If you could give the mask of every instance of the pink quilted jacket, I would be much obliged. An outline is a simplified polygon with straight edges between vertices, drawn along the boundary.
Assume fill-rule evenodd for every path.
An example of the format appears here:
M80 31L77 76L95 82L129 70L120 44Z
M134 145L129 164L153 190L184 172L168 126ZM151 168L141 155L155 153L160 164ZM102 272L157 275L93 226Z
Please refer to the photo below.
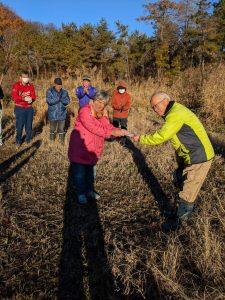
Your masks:
M110 123L107 117L103 117L99 119L95 118L91 113L91 108L89 104L80 109L76 120L74 128L71 134L70 139L68 153L69 161L77 163L91 165L95 165L100 157L103 151L104 147L104 139L111 136L112 129L116 129Z

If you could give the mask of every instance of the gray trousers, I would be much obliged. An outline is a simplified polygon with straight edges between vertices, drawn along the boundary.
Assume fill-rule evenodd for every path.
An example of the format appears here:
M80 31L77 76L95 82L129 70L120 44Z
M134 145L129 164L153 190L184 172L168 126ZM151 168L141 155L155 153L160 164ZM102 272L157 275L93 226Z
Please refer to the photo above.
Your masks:
M56 129L58 133L64 133L65 121L66 120L52 120L54 121L50 121L50 133L53 133L51 134L55 133Z

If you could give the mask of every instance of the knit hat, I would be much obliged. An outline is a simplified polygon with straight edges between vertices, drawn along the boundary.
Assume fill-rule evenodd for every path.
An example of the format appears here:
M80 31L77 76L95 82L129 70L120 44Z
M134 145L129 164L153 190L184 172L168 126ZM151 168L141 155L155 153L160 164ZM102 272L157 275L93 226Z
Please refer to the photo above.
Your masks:
M84 80L91 81L91 80L90 76L86 75L84 75L82 79L84 82Z
M118 82L117 86L117 90L120 89L121 89L125 88L126 90L126 83L123 81L119 81L121 82Z
M61 78L55 78L54 83L58 85L62 85L62 81Z

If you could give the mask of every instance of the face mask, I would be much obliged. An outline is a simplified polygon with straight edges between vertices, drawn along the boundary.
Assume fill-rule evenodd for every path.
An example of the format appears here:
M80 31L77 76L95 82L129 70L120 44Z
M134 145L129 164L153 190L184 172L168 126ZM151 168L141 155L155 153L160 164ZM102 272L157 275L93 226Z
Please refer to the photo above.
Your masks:
M118 89L118 92L121 94L125 93L125 89Z
M22 78L22 82L24 83L28 83L30 79L31 78Z

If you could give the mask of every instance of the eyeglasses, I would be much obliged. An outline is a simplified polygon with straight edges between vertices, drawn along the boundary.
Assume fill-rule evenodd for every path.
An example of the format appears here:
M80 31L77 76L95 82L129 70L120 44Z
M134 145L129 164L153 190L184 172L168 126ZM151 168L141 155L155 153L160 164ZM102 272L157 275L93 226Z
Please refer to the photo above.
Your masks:
M157 103L155 105L151 106L153 110L159 109L159 104L165 100L167 99L165 98L163 99Z

